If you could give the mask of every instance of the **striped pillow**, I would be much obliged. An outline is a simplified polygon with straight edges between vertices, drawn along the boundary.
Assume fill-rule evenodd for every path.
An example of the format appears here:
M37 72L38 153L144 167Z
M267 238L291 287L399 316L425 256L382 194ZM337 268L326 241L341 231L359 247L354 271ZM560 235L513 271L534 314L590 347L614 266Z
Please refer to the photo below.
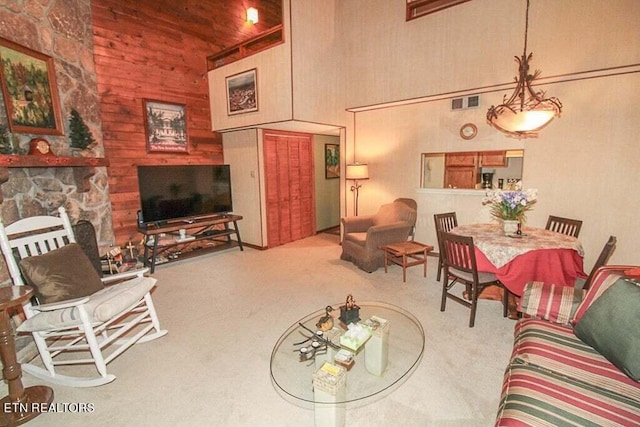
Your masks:
M623 275L623 271L629 267L613 266L605 266L596 271L591 284L582 302L576 311L571 323L575 326L593 303Z
M525 315L531 317L541 319L560 324L568 325L576 310L583 299L585 294L583 290L570 287L533 281L526 284L524 289L523 294L518 303L518 310Z

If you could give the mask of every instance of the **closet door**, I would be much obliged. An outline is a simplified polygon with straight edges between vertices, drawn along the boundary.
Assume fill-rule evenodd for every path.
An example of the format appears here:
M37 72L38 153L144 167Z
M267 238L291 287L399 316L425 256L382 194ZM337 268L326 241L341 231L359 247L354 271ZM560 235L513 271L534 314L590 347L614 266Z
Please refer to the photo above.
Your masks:
M312 135L282 132L265 131L263 145L264 149L267 228L267 243L269 248L313 235L315 228L315 214L313 154L313 144Z

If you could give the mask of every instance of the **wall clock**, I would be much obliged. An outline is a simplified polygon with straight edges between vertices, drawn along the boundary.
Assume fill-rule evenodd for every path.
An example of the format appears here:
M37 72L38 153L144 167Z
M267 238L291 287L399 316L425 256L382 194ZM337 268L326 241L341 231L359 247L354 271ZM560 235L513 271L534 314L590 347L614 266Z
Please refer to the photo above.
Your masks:
M54 154L51 149L50 143L43 138L33 138L30 142L30 148L28 154L31 155L49 156L53 156Z
M462 126L460 130L460 135L463 139L468 140L473 139L477 134L477 130L478 132L477 126L472 123L467 123L463 125Z

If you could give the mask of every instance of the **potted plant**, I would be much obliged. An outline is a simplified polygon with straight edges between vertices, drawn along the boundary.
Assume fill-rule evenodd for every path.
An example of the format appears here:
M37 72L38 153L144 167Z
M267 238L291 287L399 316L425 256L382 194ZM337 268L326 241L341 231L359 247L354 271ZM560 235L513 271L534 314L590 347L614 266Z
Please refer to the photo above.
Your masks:
M523 190L519 189L517 190L492 190L487 192L486 196L483 200L483 205L489 205L491 216L501 222L505 233L510 234L517 232L518 226L525 222L526 218L526 212L532 209L537 200L537 190L533 189Z

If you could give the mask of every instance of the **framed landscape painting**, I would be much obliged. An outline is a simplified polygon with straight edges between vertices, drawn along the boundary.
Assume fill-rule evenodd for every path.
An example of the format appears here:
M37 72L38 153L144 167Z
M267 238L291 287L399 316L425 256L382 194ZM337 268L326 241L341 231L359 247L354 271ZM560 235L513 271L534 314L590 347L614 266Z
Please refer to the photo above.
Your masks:
M247 71L227 77L226 78L227 106L227 111L228 115L232 115L256 111L258 111L257 75L257 69L252 69Z
M187 125L186 116L186 107L182 104L176 104L153 100L144 100L145 125L147 146L148 153L157 152L188 153Z
M332 179L340 177L340 163L339 144L325 144L325 179Z
M21 133L59 135L63 135L63 128L53 58L0 37L0 55L1 65L0 70L2 85L2 93L7 114L9 128L12 132Z

